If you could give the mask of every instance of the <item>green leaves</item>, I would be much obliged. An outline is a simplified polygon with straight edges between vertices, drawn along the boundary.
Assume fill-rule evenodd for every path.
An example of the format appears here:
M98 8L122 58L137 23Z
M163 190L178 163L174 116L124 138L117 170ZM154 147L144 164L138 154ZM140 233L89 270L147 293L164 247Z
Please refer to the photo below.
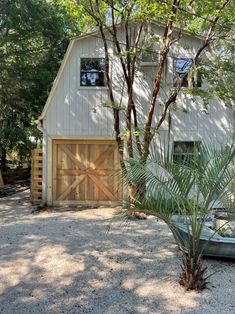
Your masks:
M49 91L68 43L68 37L77 33L78 29L77 22L66 13L64 5L60 3L57 5L56 1L41 0L37 1L31 0L4 0L0 2L0 128L1 132L0 141L0 156L2 150L19 150L27 155L31 149L30 145L29 136L33 135L38 138L39 134L33 121L37 119L43 108Z
M170 217L175 213L187 214L192 215L204 214L218 201L223 202L227 196L231 197L231 193L228 188L235 177L234 169L229 168L235 157L235 150L234 146L222 148L201 145L200 152L196 155L193 163L186 165L180 165L173 162L173 160L168 158L167 154L163 155L156 154L147 161L146 164L140 161L131 159L127 161L126 171L124 178L126 184L131 184L139 185L139 196L144 192L144 198L139 200L136 196L136 207L160 218L170 224ZM223 205L227 207L228 203ZM140 186L143 182L144 186Z

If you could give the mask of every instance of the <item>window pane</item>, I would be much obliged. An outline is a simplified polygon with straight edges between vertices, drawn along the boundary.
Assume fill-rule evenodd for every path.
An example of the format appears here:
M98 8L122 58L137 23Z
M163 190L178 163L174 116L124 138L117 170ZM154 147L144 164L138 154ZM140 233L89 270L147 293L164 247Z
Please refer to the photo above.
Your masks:
M105 63L105 59L103 58L81 58L81 65L80 82L81 86L104 86L104 79Z
M144 62L150 62L150 63L154 62L158 62L159 60L159 56L158 52L152 51L154 52L149 52L149 54L146 50L146 52L143 52L141 56L141 61Z
M192 64L192 59L186 58L176 58L178 59L174 59L174 86L178 85L177 84L177 80L180 79L182 79L184 77L182 84L183 87L187 87L189 86L188 79L188 72Z
M88 71L94 70L99 71L104 71L105 69L105 59L103 58L81 58L81 70Z
M178 141L180 142L174 142L174 153L192 153L194 152L194 148L195 142L190 141L188 142L184 142Z
M180 141L176 141L175 143L174 141L173 152L173 161L180 164L188 165L192 164L192 162L196 152L199 150L200 146L200 142L196 141L190 141L186 142Z
M173 156L173 161L176 163L183 165L189 165L191 164L193 159L193 155L176 154L175 154Z
M189 74L190 66L191 68L193 62L192 59L188 58L176 58L178 59L174 59L174 88L177 84L177 80L181 79L184 77L182 84L183 87L188 87L189 85L192 87L201 87L201 77L200 72L199 74L197 70L195 74L195 70L194 68L189 78ZM191 79L191 83L190 81Z
M92 72L81 72L81 85L84 86L104 86L104 73L100 72L90 71Z
M183 58L181 59L175 59L174 62L174 67L176 72L181 79L186 73L188 73L189 70L192 64L192 59L189 59Z

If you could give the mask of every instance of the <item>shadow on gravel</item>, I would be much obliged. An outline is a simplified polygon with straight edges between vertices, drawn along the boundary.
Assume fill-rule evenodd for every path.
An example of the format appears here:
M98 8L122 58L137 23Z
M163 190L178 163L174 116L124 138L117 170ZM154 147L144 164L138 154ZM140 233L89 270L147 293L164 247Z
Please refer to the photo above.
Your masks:
M124 224L110 220L113 215L113 209L97 209L78 212L30 214L29 208L24 207L21 202L22 213L17 216L16 209L6 215L7 221L1 221L0 245L1 249L0 262L0 313L8 314L43 313L66 313L121 314L127 313L140 314L163 313L188 313L192 310L197 310L198 304L194 293L184 298L184 290L177 284L179 266L177 249L167 227L162 223L158 223L152 218L145 221L134 221L129 224ZM177 299L175 292L183 296Z

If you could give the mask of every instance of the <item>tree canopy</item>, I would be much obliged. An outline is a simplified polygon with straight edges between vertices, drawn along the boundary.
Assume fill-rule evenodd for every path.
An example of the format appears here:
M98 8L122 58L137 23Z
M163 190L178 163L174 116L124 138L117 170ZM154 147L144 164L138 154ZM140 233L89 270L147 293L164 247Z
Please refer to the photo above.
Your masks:
M18 152L19 157L29 155L32 144L30 140L30 135L37 138L41 136L39 132L34 124L34 120L38 117L45 103L51 85L58 69L59 64L66 50L69 38L71 36L78 33L78 23L65 11L65 7L60 2L41 0L37 1L31 0L3 0L0 4L0 154L4 161L6 153L14 149Z

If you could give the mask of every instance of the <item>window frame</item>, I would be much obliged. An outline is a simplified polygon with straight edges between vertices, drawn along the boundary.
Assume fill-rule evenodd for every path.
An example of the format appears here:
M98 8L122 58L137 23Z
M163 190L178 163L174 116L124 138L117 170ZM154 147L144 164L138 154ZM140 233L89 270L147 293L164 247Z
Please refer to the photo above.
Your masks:
M201 141L199 140L184 141L178 140L180 141L173 141L173 145L172 150L173 154L172 155L173 162L182 165L191 165L196 154L196 152L200 152ZM188 144L192 145L192 151L190 151L190 147L189 146L189 151L175 152L176 148L175 146L180 144L186 145Z
M105 58L103 57L80 57L80 74L79 87L82 89L107 89L107 87L105 77ZM101 77L102 83L103 84L83 84L82 81L82 75L84 74L88 74L91 73L102 73L102 79ZM98 68L93 70L94 69L86 70L82 69L84 59L85 60L89 60L94 61L92 60L98 61L103 60L104 64L103 66L103 70L99 70ZM87 81L87 78L86 79Z
M160 56L158 51L152 51L150 52L146 51L142 51L141 53L140 62L140 66L144 67L147 66L156 66L158 65L160 60ZM146 58L146 59L144 58L145 56Z

